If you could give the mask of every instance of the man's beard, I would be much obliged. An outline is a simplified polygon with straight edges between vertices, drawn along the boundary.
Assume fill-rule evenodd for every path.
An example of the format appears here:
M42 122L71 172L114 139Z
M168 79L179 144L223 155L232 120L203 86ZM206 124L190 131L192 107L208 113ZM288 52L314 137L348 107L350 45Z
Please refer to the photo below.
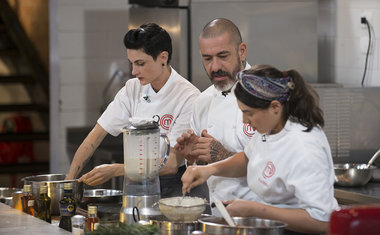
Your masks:
M240 58L238 58L238 62L233 71L233 74L230 73L226 71L220 70L219 70L215 72L211 72L211 73L209 76L210 79L213 84L218 91L226 91L231 89L234 85L237 79L236 80L236 75L241 69L240 65L241 63ZM214 81L214 77L219 77L221 76L227 76L228 78L227 80L219 81Z

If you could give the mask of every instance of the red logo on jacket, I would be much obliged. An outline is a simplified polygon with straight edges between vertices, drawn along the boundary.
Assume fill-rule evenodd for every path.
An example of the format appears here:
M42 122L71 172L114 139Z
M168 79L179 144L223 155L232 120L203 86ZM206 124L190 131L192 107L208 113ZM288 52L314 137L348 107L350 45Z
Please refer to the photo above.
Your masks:
M165 130L169 130L169 128L173 120L173 116L169 114L167 114L163 115L160 119L160 126Z
M274 162L269 161L264 169L262 173L262 175L264 178L268 178L272 177L275 173L276 169L273 163Z
M255 134L255 128L251 127L249 124L245 123L243 126L243 131L246 136L251 137Z

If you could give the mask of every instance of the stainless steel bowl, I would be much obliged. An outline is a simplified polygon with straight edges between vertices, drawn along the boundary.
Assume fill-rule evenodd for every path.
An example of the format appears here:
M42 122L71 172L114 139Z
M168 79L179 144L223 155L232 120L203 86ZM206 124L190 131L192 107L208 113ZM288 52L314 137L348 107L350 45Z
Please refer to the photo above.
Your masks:
M77 204L81 201L83 194L83 183L80 183L76 180L64 180L66 175L62 174L47 174L45 175L41 175L31 176L23 178L24 184L28 184L32 185L32 193L35 198L39 197L40 186L45 184L48 188L48 195L51 199L51 215L60 215L59 208L59 201L63 198L64 192L64 183L73 183L73 190L74 198Z
M267 235L283 235L283 230L288 225L280 221L272 220L262 219L254 217L232 217L232 219L236 225L235 227L229 226L225 220L220 217L211 216L209 217L203 217L198 220L199 223L201 223L202 231L206 233L211 235L236 234L244 234Z
M362 186L368 183L372 176L373 172L376 167L372 165L368 167L367 164L353 164L347 163L345 164L334 164L335 178L335 182L337 185L344 186Z
M120 203L122 200L122 192L121 190L103 189L85 189L83 195L82 202L80 202L86 204L93 203Z
M196 221L188 222L174 222L169 220L163 215L159 215L157 216L150 216L149 218L149 222L150 224L154 224L159 227L161 233L159 234L164 235L174 235L172 234L188 235L192 234L192 231L200 229L199 225L201 225Z
M1 202L12 207L13 207L13 199L12 194L16 192L21 192L22 190L23 189L16 188L0 187L0 202Z

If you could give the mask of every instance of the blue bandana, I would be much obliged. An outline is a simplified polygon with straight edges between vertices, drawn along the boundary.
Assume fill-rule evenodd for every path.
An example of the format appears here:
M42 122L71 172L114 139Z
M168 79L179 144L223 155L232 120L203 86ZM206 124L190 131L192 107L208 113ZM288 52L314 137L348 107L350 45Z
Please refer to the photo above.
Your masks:
M242 71L237 74L237 78L239 82L246 91L250 94L261 99L269 101L277 100L282 103L287 101L290 95L290 90L294 89L294 84L291 80L289 76L281 78L276 78L262 77L251 74L244 73L247 71Z

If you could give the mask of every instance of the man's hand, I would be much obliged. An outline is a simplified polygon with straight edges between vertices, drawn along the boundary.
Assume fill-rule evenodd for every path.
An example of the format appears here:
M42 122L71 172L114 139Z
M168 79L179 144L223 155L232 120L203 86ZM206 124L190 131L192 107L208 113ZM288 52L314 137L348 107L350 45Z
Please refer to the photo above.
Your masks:
M214 137L207 133L206 129L202 131L202 137L199 138L198 142L193 148L191 152L191 155L198 156L198 159L208 163L211 163L219 161L227 158L233 155L234 153L229 151L225 149L221 143L214 138Z
M123 164L104 164L94 168L94 169L82 176L82 177L77 181L86 183L87 185L94 186L101 184L107 181L113 177L119 176L124 174L124 171Z
M195 134L192 129L187 129L189 130L185 133L183 133L181 137L177 138L177 144L174 146L176 153L184 157L190 162L192 163L193 162L198 159L197 158L198 156L191 154L192 151L194 147L198 142L198 140L200 137Z

